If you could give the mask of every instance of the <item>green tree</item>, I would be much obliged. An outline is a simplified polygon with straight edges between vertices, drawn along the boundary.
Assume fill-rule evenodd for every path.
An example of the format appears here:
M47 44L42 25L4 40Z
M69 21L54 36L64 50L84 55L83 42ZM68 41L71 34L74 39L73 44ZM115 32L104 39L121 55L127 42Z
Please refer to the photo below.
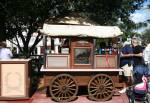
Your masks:
M143 33L142 37L143 35L143 38L150 38L150 29L146 29Z
M0 15L0 41L5 40L5 38L6 38L4 34L5 30L5 25L4 27L5 23L5 20L6 22L5 17L6 12L5 9L5 5L4 0L2 0L0 3L0 12L1 10Z
M53 18L55 19L70 15L72 13L76 13L83 17L88 18L96 22L101 25L119 25L122 29L123 32L127 35L129 35L133 28L135 28L135 24L129 18L130 14L141 7L144 0L1 0L0 3L2 12L0 14L0 19L2 20L1 24L3 29L0 29L3 31L1 35L2 38L3 36L3 39L9 39L11 42L14 37L18 43L16 44L22 53L27 57L29 57L31 53L35 48L35 47L42 38L42 36L38 30L38 29L42 27L43 23L49 18ZM35 41L33 45L29 48L29 42L34 32L37 32L37 36ZM23 43L23 48L20 47L18 39L20 37ZM27 34L25 35L24 36L22 32L26 32Z
M149 35L149 39L150 37L150 29L146 29L144 33L144 35ZM149 25L150 25L150 18L146 20L146 24ZM149 4L147 9L150 11L150 4ZM149 0L149 2L150 2L150 1Z
M2 20L1 25L2 23L1 36L1 41L5 39L7 39L9 40L16 45L17 45L21 53L28 58L33 50L35 49L35 47L43 37L38 30L43 24L46 19L53 16L53 17L56 16L61 13L63 15L61 12L62 8L63 8L66 13L67 11L65 10L69 8L67 8L67 2L55 2L55 0L40 0L42 1L36 0L8 0L6 1L4 0L0 2L2 12L0 16L1 20ZM34 43L30 48L29 46L29 42L34 32L37 32L36 39ZM20 38L23 44L23 48L21 48L18 38L19 40ZM12 39L13 37L17 42L18 43L13 42ZM61 7L59 11L57 10L58 6ZM27 32L26 33L24 36L23 32ZM65 6L66 4L66 7Z

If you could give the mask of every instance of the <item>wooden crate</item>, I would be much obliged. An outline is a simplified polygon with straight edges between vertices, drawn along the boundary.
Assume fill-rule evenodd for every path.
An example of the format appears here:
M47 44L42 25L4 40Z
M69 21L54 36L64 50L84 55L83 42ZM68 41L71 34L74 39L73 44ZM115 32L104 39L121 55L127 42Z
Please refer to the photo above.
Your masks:
M13 60L0 61L0 100L11 100L24 99L28 99L30 94L29 91L30 85L29 87L30 83L30 80L28 76L29 72L29 61L31 60L27 59L26 60L24 59L11 59Z
M94 65L95 67L93 68L109 68L107 69L112 68L116 69L117 67L117 55L95 55L94 60Z

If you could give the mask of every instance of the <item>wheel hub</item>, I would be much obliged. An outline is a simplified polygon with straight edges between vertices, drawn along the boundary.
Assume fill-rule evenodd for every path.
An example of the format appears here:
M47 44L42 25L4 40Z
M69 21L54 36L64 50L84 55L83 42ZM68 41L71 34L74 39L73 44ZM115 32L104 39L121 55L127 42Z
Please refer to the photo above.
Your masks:
M67 92L68 88L67 86L62 86L61 89L62 92Z
M98 88L98 92L103 92L105 88L103 85L100 85Z

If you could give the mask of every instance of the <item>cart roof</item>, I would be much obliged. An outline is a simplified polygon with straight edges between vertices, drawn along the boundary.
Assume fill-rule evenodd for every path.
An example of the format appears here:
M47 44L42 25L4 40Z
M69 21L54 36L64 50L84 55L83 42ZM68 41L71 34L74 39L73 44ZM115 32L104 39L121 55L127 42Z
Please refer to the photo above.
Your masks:
M93 26L89 25L91 26L79 25L58 25L48 24L44 24L43 27L44 28L39 31L42 32L44 34L51 36L70 36L85 37L90 37L105 38L118 37L116 36L122 35L122 33L120 29L118 28L120 27L114 26L95 26L91 25Z

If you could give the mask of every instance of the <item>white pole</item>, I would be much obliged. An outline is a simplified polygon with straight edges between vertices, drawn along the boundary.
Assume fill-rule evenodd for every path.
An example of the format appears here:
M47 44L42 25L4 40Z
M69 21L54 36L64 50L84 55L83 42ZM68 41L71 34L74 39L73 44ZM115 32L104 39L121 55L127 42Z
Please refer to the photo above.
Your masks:
M41 46L38 46L37 49L37 55L40 55L41 53Z
M59 50L58 46L59 48L60 43L59 38L55 38L54 41L54 47L55 45L54 49L56 49L54 51L57 55L59 52L58 48Z

